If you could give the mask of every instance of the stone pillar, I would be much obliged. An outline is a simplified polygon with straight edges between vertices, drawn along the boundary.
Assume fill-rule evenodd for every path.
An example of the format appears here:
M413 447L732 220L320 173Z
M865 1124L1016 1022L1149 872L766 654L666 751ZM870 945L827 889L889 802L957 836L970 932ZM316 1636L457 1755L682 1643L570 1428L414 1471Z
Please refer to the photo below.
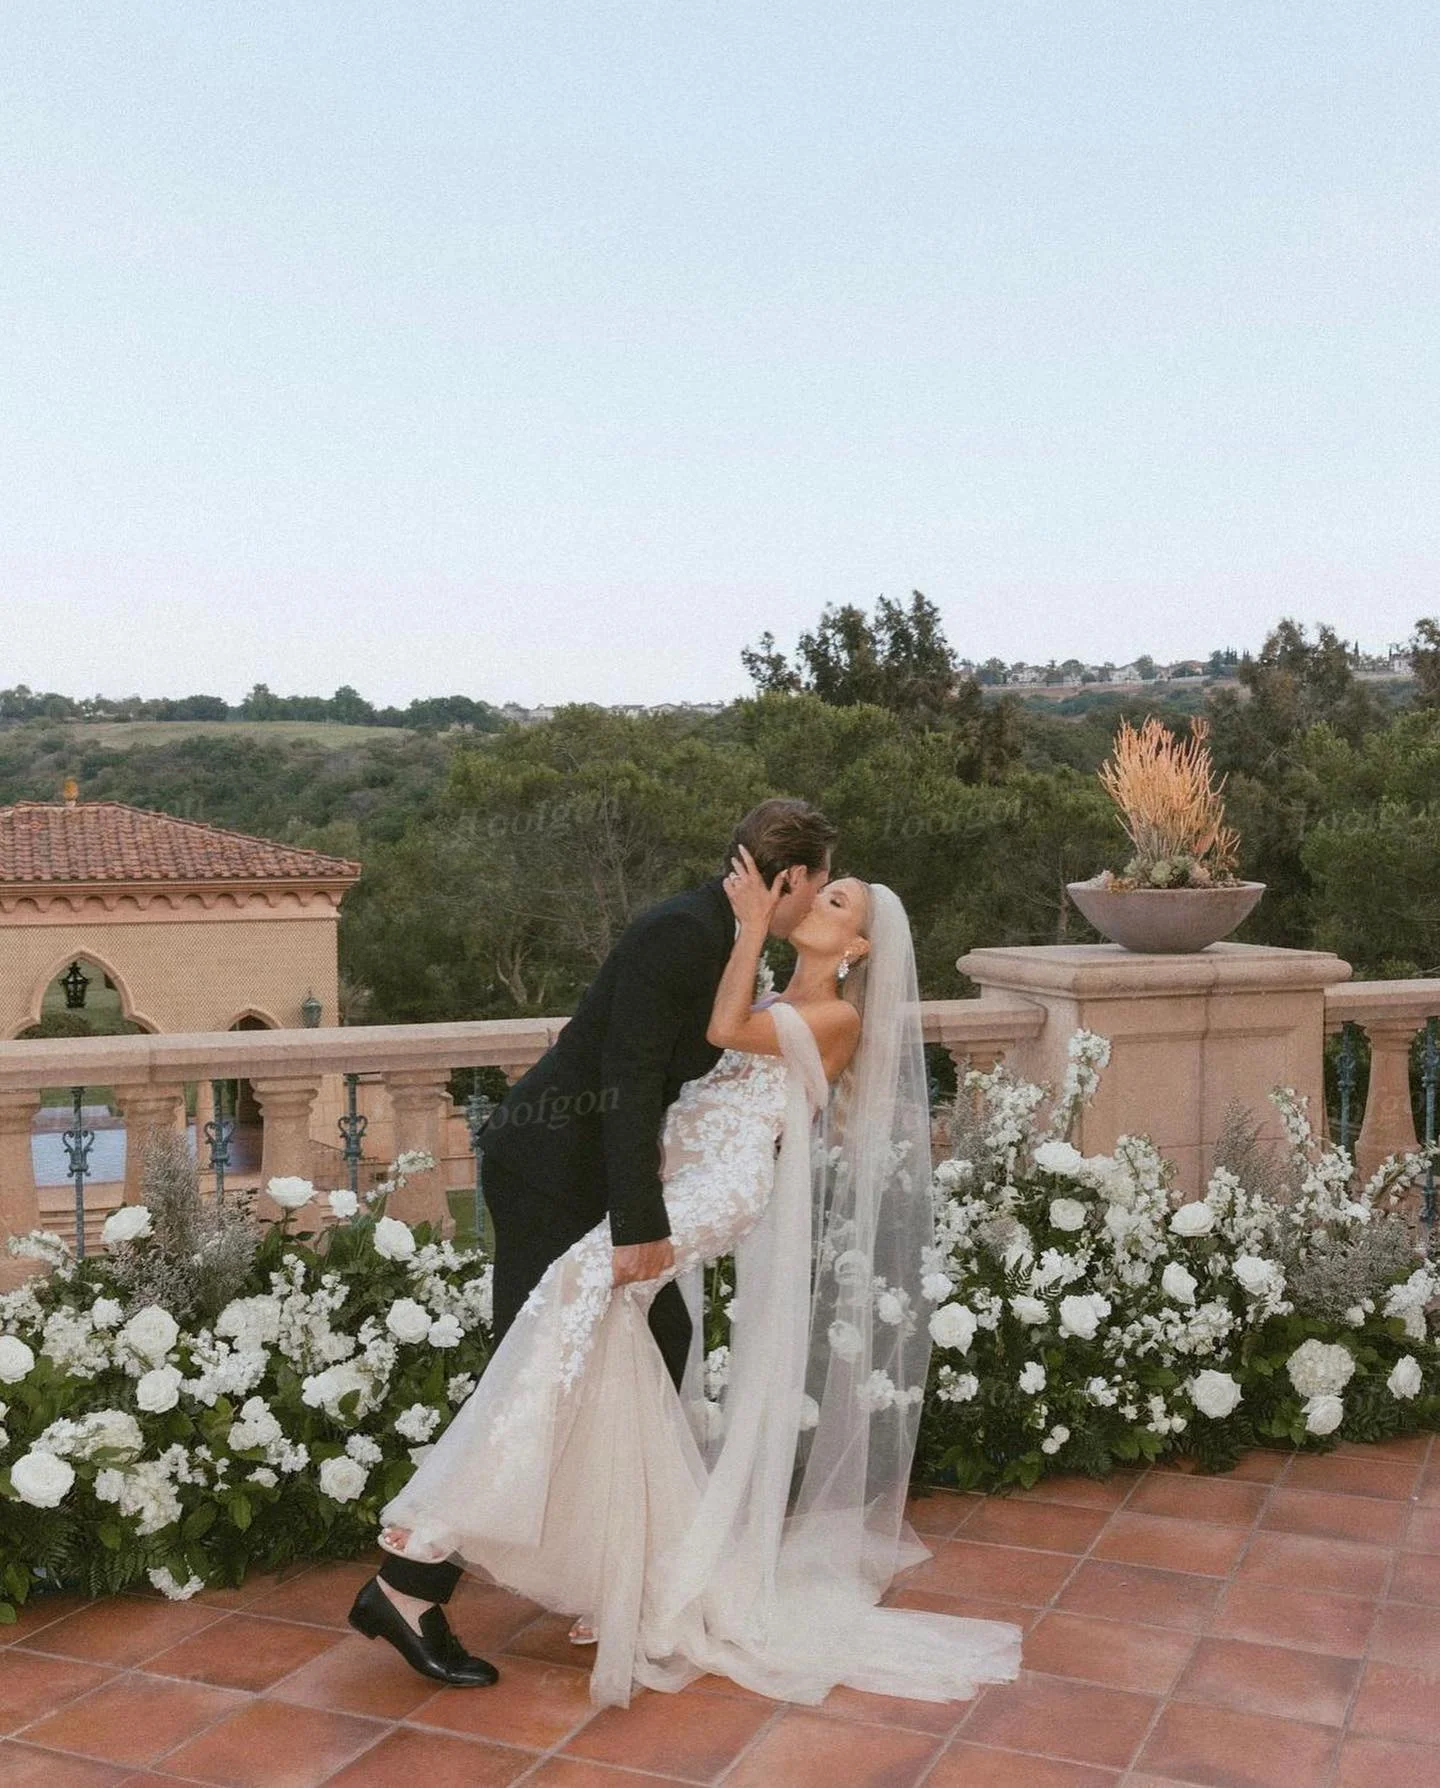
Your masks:
M1370 1072L1362 1125L1354 1147L1357 1170L1367 1180L1389 1154L1415 1151L1419 1146L1414 1124L1409 1075L1410 1051L1419 1027L1412 1020L1395 1022L1369 1021L1366 1026L1371 1049Z
M33 1119L41 1104L38 1091L0 1091L0 1250L6 1236L25 1233L39 1226L39 1207L34 1175L31 1138ZM11 1289L37 1269L40 1263L16 1259L0 1251L0 1290Z
M445 1191L443 1163L446 1122L451 1106L448 1090L449 1072L444 1067L389 1071L385 1077L394 1113L395 1129L394 1145L396 1157L409 1150L427 1150L435 1159L437 1167L427 1172L410 1176L405 1186L390 1196L386 1206L386 1213L411 1223L427 1221L436 1226L436 1234L449 1233L452 1227Z
M126 1159L123 1203L143 1203L142 1175L144 1140L151 1130L176 1130L182 1120L184 1092L182 1086L141 1084L115 1087L116 1101L126 1129Z
M261 1111L263 1125L261 1183L253 1208L258 1219L277 1220L283 1213L262 1188L271 1178L295 1176L311 1180L313 1166L310 1127L311 1110L318 1090L318 1079L311 1077L269 1078L250 1082ZM303 1226L307 1214L302 1210L298 1219Z
M1197 1193L1208 1177L1228 1107L1235 1101L1259 1122L1262 1138L1280 1140L1282 1131L1268 1092L1281 1084L1307 1095L1316 1130L1323 1128L1323 1055L1326 989L1350 978L1350 966L1331 954L1223 942L1198 953L1172 955L1129 952L1114 944L977 949L957 965L981 985L983 999L1031 999L1046 1013L1042 1029L1007 1052L1018 1074L1060 1090L1066 1072L1068 1039L1078 1027L1102 1034L1111 1041L1111 1061L1074 1140L1085 1153L1108 1152L1122 1133L1146 1133L1175 1165L1180 1186Z

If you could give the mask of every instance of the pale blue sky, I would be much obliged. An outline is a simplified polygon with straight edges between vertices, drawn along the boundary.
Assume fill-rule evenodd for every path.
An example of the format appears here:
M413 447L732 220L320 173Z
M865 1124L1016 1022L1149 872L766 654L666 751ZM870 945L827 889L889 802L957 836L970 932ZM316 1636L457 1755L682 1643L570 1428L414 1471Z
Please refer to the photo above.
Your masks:
M1377 647L1440 608L1440 57L1433 9L1413 0L977 4L970 0L471 0L32 3L0 17L0 680L86 693L360 689L381 702L455 689L495 701L721 699L745 688L738 652L769 626L787 646L827 602L927 591L961 652L1010 658L1167 656L1256 643L1281 613L1325 620Z

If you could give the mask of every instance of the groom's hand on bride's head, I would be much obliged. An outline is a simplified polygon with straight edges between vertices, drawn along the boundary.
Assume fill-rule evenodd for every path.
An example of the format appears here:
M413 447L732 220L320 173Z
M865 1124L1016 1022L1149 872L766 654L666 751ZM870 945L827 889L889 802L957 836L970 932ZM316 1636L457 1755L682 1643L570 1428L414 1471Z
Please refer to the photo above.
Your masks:
M782 870L768 887L749 850L742 845L723 881L724 889L736 918L742 926L763 927L767 932L780 901L791 889L795 871L789 868Z
M612 1285L617 1286L654 1280L675 1267L673 1243L669 1236L652 1242L620 1246L613 1248Z

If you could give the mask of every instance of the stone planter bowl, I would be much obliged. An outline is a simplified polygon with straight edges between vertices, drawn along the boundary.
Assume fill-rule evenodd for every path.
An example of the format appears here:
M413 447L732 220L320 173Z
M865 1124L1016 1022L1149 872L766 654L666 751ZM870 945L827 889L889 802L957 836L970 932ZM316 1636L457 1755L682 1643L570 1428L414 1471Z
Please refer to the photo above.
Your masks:
M1247 882L1223 887L1119 890L1103 885L1099 878L1067 884L1067 890L1077 909L1105 937L1133 952L1172 954L1200 951L1231 934L1249 914L1264 893L1265 883Z

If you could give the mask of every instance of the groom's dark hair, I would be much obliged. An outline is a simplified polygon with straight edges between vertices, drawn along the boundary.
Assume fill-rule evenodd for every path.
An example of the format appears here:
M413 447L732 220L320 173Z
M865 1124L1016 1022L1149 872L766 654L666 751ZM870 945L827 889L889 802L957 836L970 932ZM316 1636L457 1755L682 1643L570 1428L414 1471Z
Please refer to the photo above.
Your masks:
M742 844L749 852L768 886L788 866L799 864L812 872L823 867L839 836L838 829L811 803L794 798L773 798L758 804L738 823L724 857L726 870Z

